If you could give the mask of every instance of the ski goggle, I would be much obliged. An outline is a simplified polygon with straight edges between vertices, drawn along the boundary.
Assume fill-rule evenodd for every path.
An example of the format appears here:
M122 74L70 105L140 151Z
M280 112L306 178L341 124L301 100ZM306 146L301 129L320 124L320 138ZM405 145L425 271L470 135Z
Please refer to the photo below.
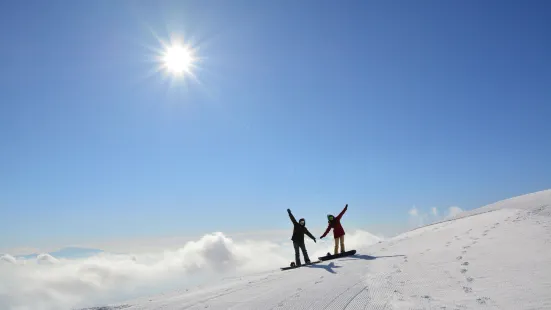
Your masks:
M300 220L299 223L301 225L305 225L305 221L304 220Z

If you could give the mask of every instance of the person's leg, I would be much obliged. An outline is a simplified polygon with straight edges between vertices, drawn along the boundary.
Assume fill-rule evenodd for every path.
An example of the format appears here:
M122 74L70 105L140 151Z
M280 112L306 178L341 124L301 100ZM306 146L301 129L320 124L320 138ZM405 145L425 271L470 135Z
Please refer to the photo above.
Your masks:
M308 254L307 249L306 251L305 243L301 243L300 246L300 247L302 251L305 263L309 264L311 262L309 257Z
M336 238L334 240L334 255L337 255L338 252L339 240L340 239Z
M339 238L340 240L340 245L341 253L344 253L345 251L344 239L344 235Z
M293 243L295 254L295 262L296 266L300 266L301 264L300 259L299 248L299 244L297 242L293 241Z

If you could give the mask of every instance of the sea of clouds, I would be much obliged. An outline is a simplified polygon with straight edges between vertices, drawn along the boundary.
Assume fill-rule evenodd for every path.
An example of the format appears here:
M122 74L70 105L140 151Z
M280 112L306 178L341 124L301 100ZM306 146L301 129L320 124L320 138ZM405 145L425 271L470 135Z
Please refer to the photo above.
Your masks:
M18 259L8 254L0 255L0 309L34 310L41 309L75 309L103 305L149 294L156 294L164 291L198 284L224 277L278 269L289 264L295 258L289 232L283 241L260 240L256 238L235 240L220 232L205 235L197 240L189 241L180 248L130 254L114 254L107 252L83 259L64 259L42 254L31 260ZM363 230L347 232L346 241L347 249L361 249L378 242L381 238ZM330 233L326 239L314 243L307 238L307 248L312 260L332 250L333 240Z

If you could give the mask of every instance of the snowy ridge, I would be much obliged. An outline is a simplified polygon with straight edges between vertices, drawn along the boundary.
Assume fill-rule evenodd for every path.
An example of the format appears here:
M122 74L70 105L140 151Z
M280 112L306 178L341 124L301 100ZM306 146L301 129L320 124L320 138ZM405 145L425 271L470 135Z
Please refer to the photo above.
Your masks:
M463 211L454 216L413 229L414 230L421 228L455 220L498 210L505 209L537 210L547 212L547 216L551 216L551 198L551 189L514 197L496 202L482 207L467 211Z
M545 208L551 205L551 189L542 191L528 194L511 198L504 200L479 208L469 211L463 212L455 218L462 218L468 216L505 209L533 210L540 208ZM547 213L548 217L551 213Z
M275 265L273 271L224 280L214 285L198 287L130 301L118 307L128 309L350 309L551 309L551 189L498 202L460 215L450 220L416 229L369 247L359 247L356 255L293 270L282 271Z

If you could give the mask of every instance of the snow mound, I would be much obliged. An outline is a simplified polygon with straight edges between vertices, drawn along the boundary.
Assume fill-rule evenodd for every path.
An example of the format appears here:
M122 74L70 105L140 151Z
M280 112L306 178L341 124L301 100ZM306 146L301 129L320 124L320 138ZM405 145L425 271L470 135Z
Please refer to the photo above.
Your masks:
M551 191L544 191L506 200L467 212L462 212L451 220L419 228L368 247L357 247L356 255L288 271L280 271L277 265L272 271L246 276L230 278L213 284L125 302L125 309L359 309L551 309L551 220L549 208L551 204Z

